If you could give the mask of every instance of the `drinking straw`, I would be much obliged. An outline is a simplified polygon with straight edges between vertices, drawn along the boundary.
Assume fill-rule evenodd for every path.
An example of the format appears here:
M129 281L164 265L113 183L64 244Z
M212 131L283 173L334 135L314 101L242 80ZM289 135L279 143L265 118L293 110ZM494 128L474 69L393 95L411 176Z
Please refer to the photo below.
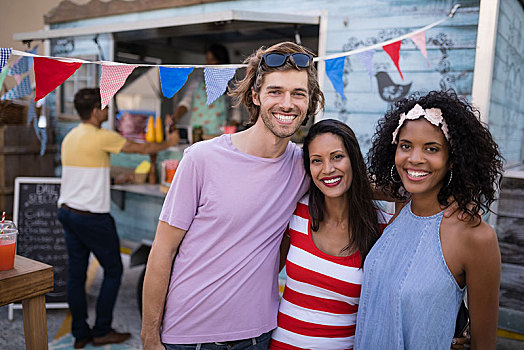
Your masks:
M0 234L3 234L4 232L5 215L5 210L2 215L2 219L1 224Z

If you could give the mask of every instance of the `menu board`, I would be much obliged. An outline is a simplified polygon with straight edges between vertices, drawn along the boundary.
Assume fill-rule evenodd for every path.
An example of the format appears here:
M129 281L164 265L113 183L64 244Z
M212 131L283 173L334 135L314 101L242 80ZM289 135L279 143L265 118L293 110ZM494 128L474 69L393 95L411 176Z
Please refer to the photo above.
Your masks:
M60 178L39 177L17 177L15 181L14 204L14 221L18 228L19 232L17 240L17 254L53 266L54 276L54 290L46 294L46 303L66 302L67 260L68 256L66 248L63 228L57 217L58 212L57 203L60 192Z

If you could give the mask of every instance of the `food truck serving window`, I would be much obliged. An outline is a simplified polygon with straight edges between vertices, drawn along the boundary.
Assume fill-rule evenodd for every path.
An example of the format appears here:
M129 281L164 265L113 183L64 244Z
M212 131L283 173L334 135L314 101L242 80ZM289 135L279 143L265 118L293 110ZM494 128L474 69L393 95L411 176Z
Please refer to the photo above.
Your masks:
M18 33L13 36L15 40L32 40L51 39L45 55L88 58L84 55L92 55L98 59L128 63L185 64L204 64L197 60L211 43L219 43L227 47L232 63L239 63L259 46L268 46L281 41L293 41L298 42L311 49L318 55L325 55L325 36L322 32L321 20L325 15L320 12L304 15L298 14L257 12L253 11L233 10L173 16L173 11L167 12L160 10L157 18L151 20L151 15L141 17L142 13L133 14L133 21L129 20L131 14L100 17L82 21L52 24L52 28L30 33ZM101 66L85 64L74 75L61 86L57 101L59 105L57 110L60 115L70 115L74 110L72 100L75 91L83 87L97 85ZM58 54L56 47L58 42L66 39L74 44L67 47L71 51ZM113 129L118 108L110 104L110 124ZM141 71L137 69L128 80L129 84L141 75ZM161 114L165 115L170 107L166 107L162 101ZM319 78L321 86L325 77L321 73Z

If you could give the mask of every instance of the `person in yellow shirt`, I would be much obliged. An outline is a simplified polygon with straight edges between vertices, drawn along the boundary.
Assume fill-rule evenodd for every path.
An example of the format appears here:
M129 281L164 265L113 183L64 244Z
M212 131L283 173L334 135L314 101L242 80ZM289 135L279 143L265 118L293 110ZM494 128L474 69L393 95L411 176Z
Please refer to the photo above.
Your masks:
M170 133L162 143L136 143L126 139L116 132L101 128L102 123L108 120L108 108L101 109L100 89L96 88L80 89L75 95L74 104L82 122L68 133L62 143L61 152L62 172L61 191L58 203L59 208L58 217L64 228L68 259L67 299L72 316L72 333L75 338L74 349L82 348L92 341L95 346L123 342L129 338L131 334L117 332L111 328L113 311L119 288L123 269L120 254L120 245L114 221L110 213L110 153L116 154L120 152L145 154L157 152L179 143L178 133ZM87 321L87 309L85 285L89 256L92 251L104 270L104 276L96 307L96 320L92 330Z

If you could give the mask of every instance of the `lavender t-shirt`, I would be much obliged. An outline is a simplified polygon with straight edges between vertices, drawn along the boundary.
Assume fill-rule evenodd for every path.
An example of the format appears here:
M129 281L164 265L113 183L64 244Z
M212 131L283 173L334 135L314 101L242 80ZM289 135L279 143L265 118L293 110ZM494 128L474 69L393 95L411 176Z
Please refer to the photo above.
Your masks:
M290 141L283 155L274 159L261 158L240 152L232 145L230 135L223 135L212 140L197 143L186 150L163 206L160 220L187 231L174 262L166 303L162 332L162 343L180 344L228 341L255 337L276 327L279 300L277 275L279 262L279 246L283 233L299 199L305 194L308 186L303 167L301 149Z

